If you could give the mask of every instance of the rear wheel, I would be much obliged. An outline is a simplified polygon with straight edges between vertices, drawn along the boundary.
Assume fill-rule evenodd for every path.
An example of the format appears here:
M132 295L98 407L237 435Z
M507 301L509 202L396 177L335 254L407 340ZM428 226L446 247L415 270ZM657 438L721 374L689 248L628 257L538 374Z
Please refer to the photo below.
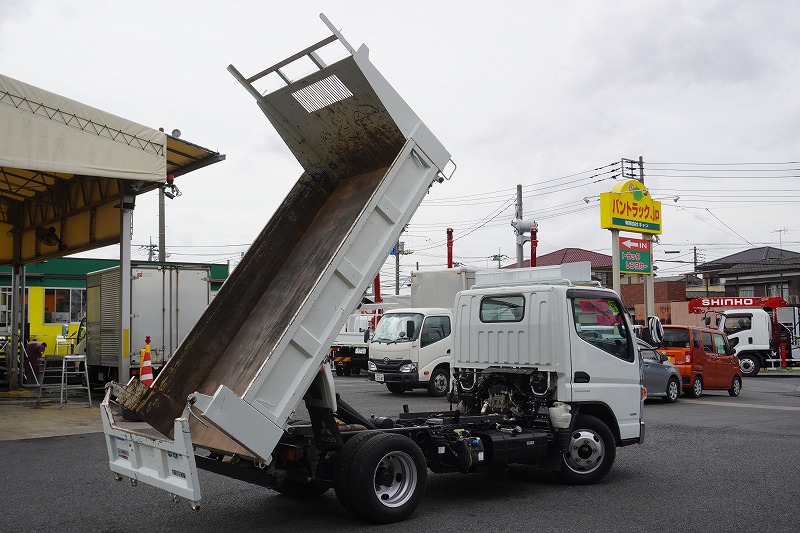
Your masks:
M673 403L677 402L680 392L680 385L678 379L673 377L669 379L666 390L666 395L661 399L665 402L669 403Z
M693 379L692 386L686 393L689 397L694 398L698 398L702 395L703 387L703 382L701 377L698 373Z
M398 434L384 433L360 443L359 449L354 458L350 470L349 486L353 499L359 503L357 512L366 518L381 523L389 523L404 520L416 509L424 495L427 473L427 468L424 455L418 445L408 437Z
M428 394L431 396L443 396L449 391L449 373L445 368L437 367L433 372L430 378L428 386Z
M344 371L341 365L336 365L335 370L337 376L342 376L344 375Z
M395 383L387 383L386 386L389 391L394 394L402 394L405 392L406 388L399 384Z
M343 447L337 454L334 467L334 488L339 501L349 512L358 513L358 504L349 486L350 470L353 464L353 460L363 442L378 435L380 433L367 431L356 435L347 440Z
M349 364L345 364L343 370L344 376L350 376L352 373L352 366Z
M738 397L740 393L741 389L741 380L739 376L734 376L731 387L728 390L729 395L732 397Z
M616 446L612 432L602 420L590 415L578 415L574 429L571 434L568 448L562 458L560 471L556 472L559 478L570 484L591 484L597 482L605 476L613 465L616 454Z
M757 375L760 367L760 362L757 356L750 354L744 354L739 356L739 362L741 371L744 377L752 377Z

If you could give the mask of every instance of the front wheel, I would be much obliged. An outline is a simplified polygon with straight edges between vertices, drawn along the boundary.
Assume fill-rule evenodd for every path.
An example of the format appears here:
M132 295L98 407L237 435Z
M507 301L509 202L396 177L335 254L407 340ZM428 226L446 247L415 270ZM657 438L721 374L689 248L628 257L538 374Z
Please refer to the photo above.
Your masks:
M433 371L428 384L428 394L431 396L444 396L449 391L449 372L444 368L438 367Z
M741 380L739 376L734 376L731 387L728 392L731 397L738 397L740 393L741 389Z
M666 391L666 396L662 398L664 402L671 403L677 402L680 392L680 385L678 379L673 377L669 379Z
M610 470L614 462L616 454L616 445L612 432L602 420L590 415L578 415L574 429L571 434L568 448L562 458L560 470L556 472L560 479L569 484L579 485L592 484L602 479Z
M427 473L425 457L417 444L409 438L398 434L385 433L363 441L354 457L349 474L349 486L354 500L359 502L357 512L369 520L381 523L389 523L404 520L416 509L424 495Z
M752 377L757 375L760 367L760 363L758 359L755 355L749 354L744 354L739 357L739 361L740 367L742 374L746 377Z

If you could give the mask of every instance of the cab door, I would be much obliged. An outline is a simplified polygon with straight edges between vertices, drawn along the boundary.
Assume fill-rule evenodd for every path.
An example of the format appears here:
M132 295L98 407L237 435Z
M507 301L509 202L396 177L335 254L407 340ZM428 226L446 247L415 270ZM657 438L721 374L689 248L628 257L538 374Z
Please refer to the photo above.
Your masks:
M728 345L725 337L721 334L715 333L714 338L717 378L717 387L721 389L728 389L732 385L734 376L738 368L738 362L733 355L728 355Z
M701 369L705 389L711 389L718 388L718 383L717 368L719 364L719 359L715 353L714 336L711 331L701 331L703 349L699 353L699 365Z

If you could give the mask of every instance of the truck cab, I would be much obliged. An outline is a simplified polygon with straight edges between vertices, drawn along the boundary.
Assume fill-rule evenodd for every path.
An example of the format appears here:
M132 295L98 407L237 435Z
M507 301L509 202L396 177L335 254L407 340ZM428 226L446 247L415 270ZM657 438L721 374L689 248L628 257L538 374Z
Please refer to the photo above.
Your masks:
M452 310L443 308L404 308L390 311L384 314L369 343L368 378L378 383L385 383L390 392L397 394L416 388L426 388L431 396L442 396L448 392L450 377L450 361L453 343L452 330Z

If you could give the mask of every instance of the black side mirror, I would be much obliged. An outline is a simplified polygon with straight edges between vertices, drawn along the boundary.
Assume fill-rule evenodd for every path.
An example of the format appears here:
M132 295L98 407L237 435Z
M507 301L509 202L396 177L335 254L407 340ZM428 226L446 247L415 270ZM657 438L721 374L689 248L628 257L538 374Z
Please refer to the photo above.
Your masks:
M370 338L370 332L369 328L368 328L364 330L364 335L363 337L364 343L368 343Z
M706 327L710 327L711 323L711 317L707 316L706 315L703 319L703 323L704 322Z
M415 324L413 320L408 320L406 323L406 334L408 339L412 339L414 335L415 329Z

